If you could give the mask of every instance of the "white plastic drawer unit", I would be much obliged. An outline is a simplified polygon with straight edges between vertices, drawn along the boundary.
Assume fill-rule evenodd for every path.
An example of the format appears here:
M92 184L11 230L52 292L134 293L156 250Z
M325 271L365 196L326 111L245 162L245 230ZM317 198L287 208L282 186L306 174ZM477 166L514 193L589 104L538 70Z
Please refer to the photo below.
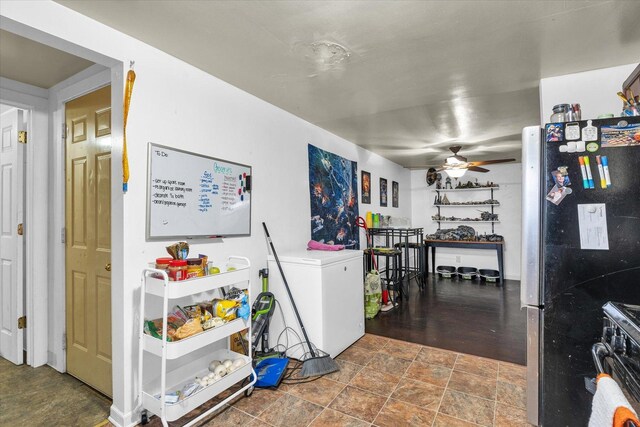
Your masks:
M305 251L278 254L287 281L310 340L316 347L335 357L364 335L363 255L361 250L323 251ZM269 280L270 290L281 305L283 316L277 308L270 325L270 346L275 346L285 325L295 330L300 338L291 332L280 337L279 343L289 347L286 355L300 360L308 350L306 345L295 345L304 339L284 286L280 272L273 256L269 256Z

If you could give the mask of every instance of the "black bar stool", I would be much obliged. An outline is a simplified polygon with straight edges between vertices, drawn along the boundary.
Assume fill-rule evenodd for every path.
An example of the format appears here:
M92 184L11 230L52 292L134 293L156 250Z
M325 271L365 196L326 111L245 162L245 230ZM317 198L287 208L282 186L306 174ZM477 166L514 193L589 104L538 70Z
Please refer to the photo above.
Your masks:
M404 266L401 269L408 274L407 281L409 283L411 279L415 277L420 290L424 290L425 280L424 252L425 248L423 243L419 242L399 242L393 246L403 252L406 246L411 251L413 260L410 258L403 261L409 264ZM409 253L408 249L405 253Z
M406 293L402 285L403 281L402 266L402 250L395 248L381 248L377 247L364 249L364 257L365 273L373 268L373 264L371 258L371 253L373 250L381 280L383 284L389 292L394 292L393 296L390 295L391 302L395 305L402 296L406 297ZM384 259L384 266L379 262Z

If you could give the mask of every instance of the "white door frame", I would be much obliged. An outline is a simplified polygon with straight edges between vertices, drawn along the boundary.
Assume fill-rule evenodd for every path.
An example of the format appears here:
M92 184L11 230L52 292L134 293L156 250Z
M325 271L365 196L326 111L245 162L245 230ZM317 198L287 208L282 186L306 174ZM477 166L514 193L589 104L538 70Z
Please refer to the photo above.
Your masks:
M123 107L123 94L126 69L122 59L116 59L97 52L82 45L74 43L41 30L36 26L24 24L23 20L29 18L30 8L8 7L9 15L17 17L18 21L6 17L7 10L3 10L4 15L0 15L0 28L104 66L110 69L112 120L111 212L112 282L112 354L113 402L109 419L116 425L133 425L136 420L132 420L134 409L130 400L132 389L131 360L124 360L133 352L134 340L125 340L134 326L130 324L125 324L123 314L130 303L128 293L123 292L126 285L124 278L124 214L124 196L120 179L122 175ZM51 243L56 239L60 241L61 224L64 217L60 211L54 212L51 205L49 210L55 215L58 222L44 222ZM62 349L62 337L50 337L49 347ZM60 174L57 170L52 172L39 185L60 179ZM55 190L53 194L49 194L49 200L56 201L56 195L60 196L60 189L51 184L46 187ZM55 296L54 289L60 289L53 284L46 289L54 297L64 299L64 294ZM54 139L61 139L59 127L58 134L48 134L48 139L54 146ZM57 369L65 362L50 359L49 363ZM62 123L57 116L51 123L50 129ZM60 280L52 270L45 282L51 279ZM45 301L47 292L32 295ZM53 117L52 101L50 96L49 112ZM52 267L61 268L60 264L49 263ZM47 159L47 164L57 164L52 160ZM62 198L56 202L63 204ZM53 155L61 156L59 151ZM126 58L127 62L135 58ZM55 320L55 315L49 317ZM64 323L64 317L59 321ZM50 215L46 212L47 220Z
M29 111L27 125L28 139L25 155L26 159L25 182L25 251L24 255L25 275L25 295L27 323L26 334L27 364L36 367L43 365L48 361L47 349L48 321L48 248L47 244L48 200L47 186L42 184L48 182L48 91L43 89L0 77L0 102Z

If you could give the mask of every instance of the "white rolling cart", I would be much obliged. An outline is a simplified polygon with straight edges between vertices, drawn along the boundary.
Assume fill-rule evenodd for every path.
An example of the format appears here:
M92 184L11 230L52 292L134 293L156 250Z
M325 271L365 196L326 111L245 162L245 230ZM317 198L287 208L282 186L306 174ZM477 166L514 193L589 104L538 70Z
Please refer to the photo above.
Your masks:
M251 327L251 319L238 318L223 325L175 342L167 342L167 316L169 308L169 301L233 286L250 291L250 262L246 257L228 257L227 267L232 267L236 270L180 281L169 281L165 271L149 268L143 270L140 302L139 323L139 363L138 370L139 406L143 414L148 411L160 417L163 425L168 427L168 422L178 419L240 381L248 382L236 392L185 425L190 426L207 416L243 392L249 395L257 378L252 366L252 353L249 345L247 356L229 350L229 337L235 333ZM168 390L179 390L196 377L202 377L209 373L208 367L211 360L237 359L241 358L246 362L240 367L211 385L201 389L177 403L166 403L165 397ZM145 294L157 295L163 299L162 313L163 319L162 340L144 333L145 307ZM143 384L144 352L150 353L160 358L160 372L150 380ZM213 349L201 357L189 359L183 364L167 373L167 361L187 356L210 345ZM225 348L218 348L223 340L227 340Z

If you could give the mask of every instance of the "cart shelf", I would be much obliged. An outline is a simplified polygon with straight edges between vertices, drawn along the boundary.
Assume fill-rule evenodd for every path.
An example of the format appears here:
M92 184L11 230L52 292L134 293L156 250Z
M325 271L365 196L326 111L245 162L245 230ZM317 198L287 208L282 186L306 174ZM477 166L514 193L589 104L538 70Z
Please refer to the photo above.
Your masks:
M227 350L220 350L195 361L167 375L167 389L180 389L196 377L203 377L209 373L208 366L210 360L215 359L220 360L242 358L247 362L242 366L210 386L201 389L185 399L174 404L168 403L165 407L165 419L170 422L178 419L194 409L200 406L223 391L252 374L251 360L246 356ZM155 414L160 414L163 406L158 396L161 388L158 380L145 385L142 395L143 407Z
M174 359L182 356L241 331L249 327L251 322L240 318L239 318L220 326L204 331L200 333L181 340L166 343L167 351L166 355L167 359ZM144 345L144 350L162 358L162 339L145 334L143 341Z
M170 299L176 299L195 294L212 290L242 282L249 281L250 270L248 265L242 265L231 271L223 272L213 275L179 281L173 281L165 282L163 279L149 276L146 280L146 292L160 297L164 297L166 285L167 297Z

